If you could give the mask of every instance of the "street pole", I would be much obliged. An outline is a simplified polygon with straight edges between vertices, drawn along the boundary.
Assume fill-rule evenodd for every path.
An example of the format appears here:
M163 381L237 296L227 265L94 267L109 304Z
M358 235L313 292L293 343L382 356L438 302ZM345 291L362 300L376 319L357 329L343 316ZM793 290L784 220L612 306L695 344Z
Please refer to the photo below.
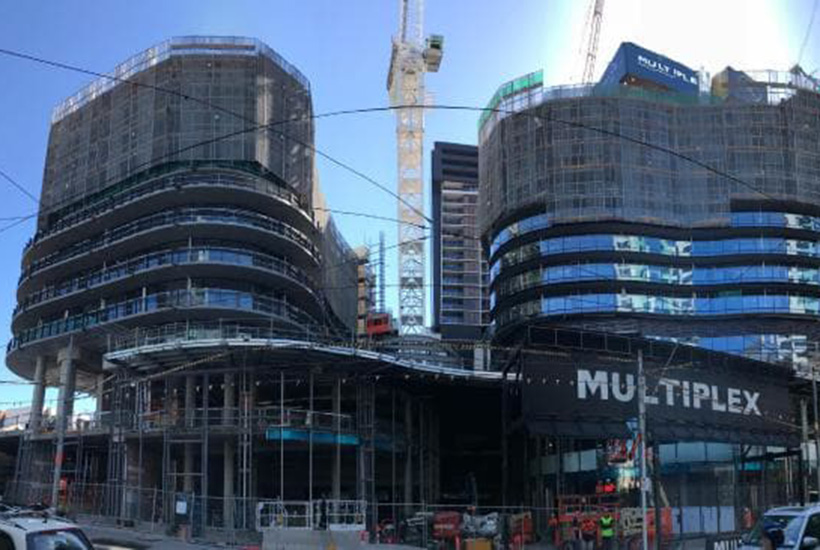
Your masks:
M817 480L817 484L816 488L817 492L817 500L820 501L820 421L818 418L818 398L816 365L812 363L812 387L813 393L814 425L815 447L816 454L815 459L815 465Z
M638 349L638 365L637 369L638 379L638 400L640 452L640 481L641 503L642 520L641 524L642 540L642 550L649 550L648 539L647 510L647 491L648 487L646 458L646 406L645 402L646 392L646 382L644 374L642 349Z

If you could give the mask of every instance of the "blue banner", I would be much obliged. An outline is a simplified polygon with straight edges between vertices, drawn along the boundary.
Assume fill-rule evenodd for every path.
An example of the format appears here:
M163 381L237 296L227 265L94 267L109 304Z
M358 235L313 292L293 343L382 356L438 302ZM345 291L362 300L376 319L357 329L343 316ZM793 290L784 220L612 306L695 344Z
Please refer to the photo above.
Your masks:
M699 91L699 82L697 72L682 64L630 42L624 42L619 48L600 80L599 85L606 88L617 86L623 83L635 85L640 85L640 81L649 82L671 91L692 95L697 95Z

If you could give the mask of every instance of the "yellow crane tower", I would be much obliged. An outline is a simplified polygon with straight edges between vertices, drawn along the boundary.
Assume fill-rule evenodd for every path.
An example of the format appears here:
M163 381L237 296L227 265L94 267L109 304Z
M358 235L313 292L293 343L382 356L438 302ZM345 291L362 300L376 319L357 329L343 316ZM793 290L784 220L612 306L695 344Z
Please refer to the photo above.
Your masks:
M398 33L392 39L392 49L387 84L391 105L401 107L396 110L397 131L399 244L398 249L399 303L399 325L401 335L420 334L424 333L425 303L425 275L426 271L424 223L423 148L425 91L424 82L425 72L438 72L443 52L443 37L435 34L423 39L424 0L399 0L400 13Z

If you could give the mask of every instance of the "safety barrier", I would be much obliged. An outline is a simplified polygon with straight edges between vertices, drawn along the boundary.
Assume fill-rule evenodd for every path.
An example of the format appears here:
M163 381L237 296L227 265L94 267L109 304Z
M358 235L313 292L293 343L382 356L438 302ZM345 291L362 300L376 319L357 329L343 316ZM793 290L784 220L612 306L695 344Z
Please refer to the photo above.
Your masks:
M257 504L256 529L260 532L267 529L314 529L313 507L310 501L262 501Z

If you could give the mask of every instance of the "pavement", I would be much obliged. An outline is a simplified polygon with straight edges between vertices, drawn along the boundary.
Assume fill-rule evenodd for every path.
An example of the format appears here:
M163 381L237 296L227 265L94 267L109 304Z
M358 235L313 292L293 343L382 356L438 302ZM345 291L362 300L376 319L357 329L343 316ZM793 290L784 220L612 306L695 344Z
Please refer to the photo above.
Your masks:
M78 518L77 523L87 535L97 550L210 550L227 548L228 544L220 544L196 542L188 542L178 537L171 537L158 530L154 532L147 528L121 527L111 523Z
M234 548L249 549L253 547L262 548L262 543L241 544L211 543L199 541L188 542L179 537L165 535L161 527L157 527L156 531L152 531L150 526L137 528L117 526L113 521L101 520L97 518L87 518L79 517L76 521L92 542L97 550L224 550L228 548ZM694 538L694 539L674 541L668 548L672 550L705 550L706 544L706 538ZM382 550L405 549L410 547L399 545L367 545L361 545L362 549L372 548ZM541 543L526 546L527 550L555 550L553 545Z

